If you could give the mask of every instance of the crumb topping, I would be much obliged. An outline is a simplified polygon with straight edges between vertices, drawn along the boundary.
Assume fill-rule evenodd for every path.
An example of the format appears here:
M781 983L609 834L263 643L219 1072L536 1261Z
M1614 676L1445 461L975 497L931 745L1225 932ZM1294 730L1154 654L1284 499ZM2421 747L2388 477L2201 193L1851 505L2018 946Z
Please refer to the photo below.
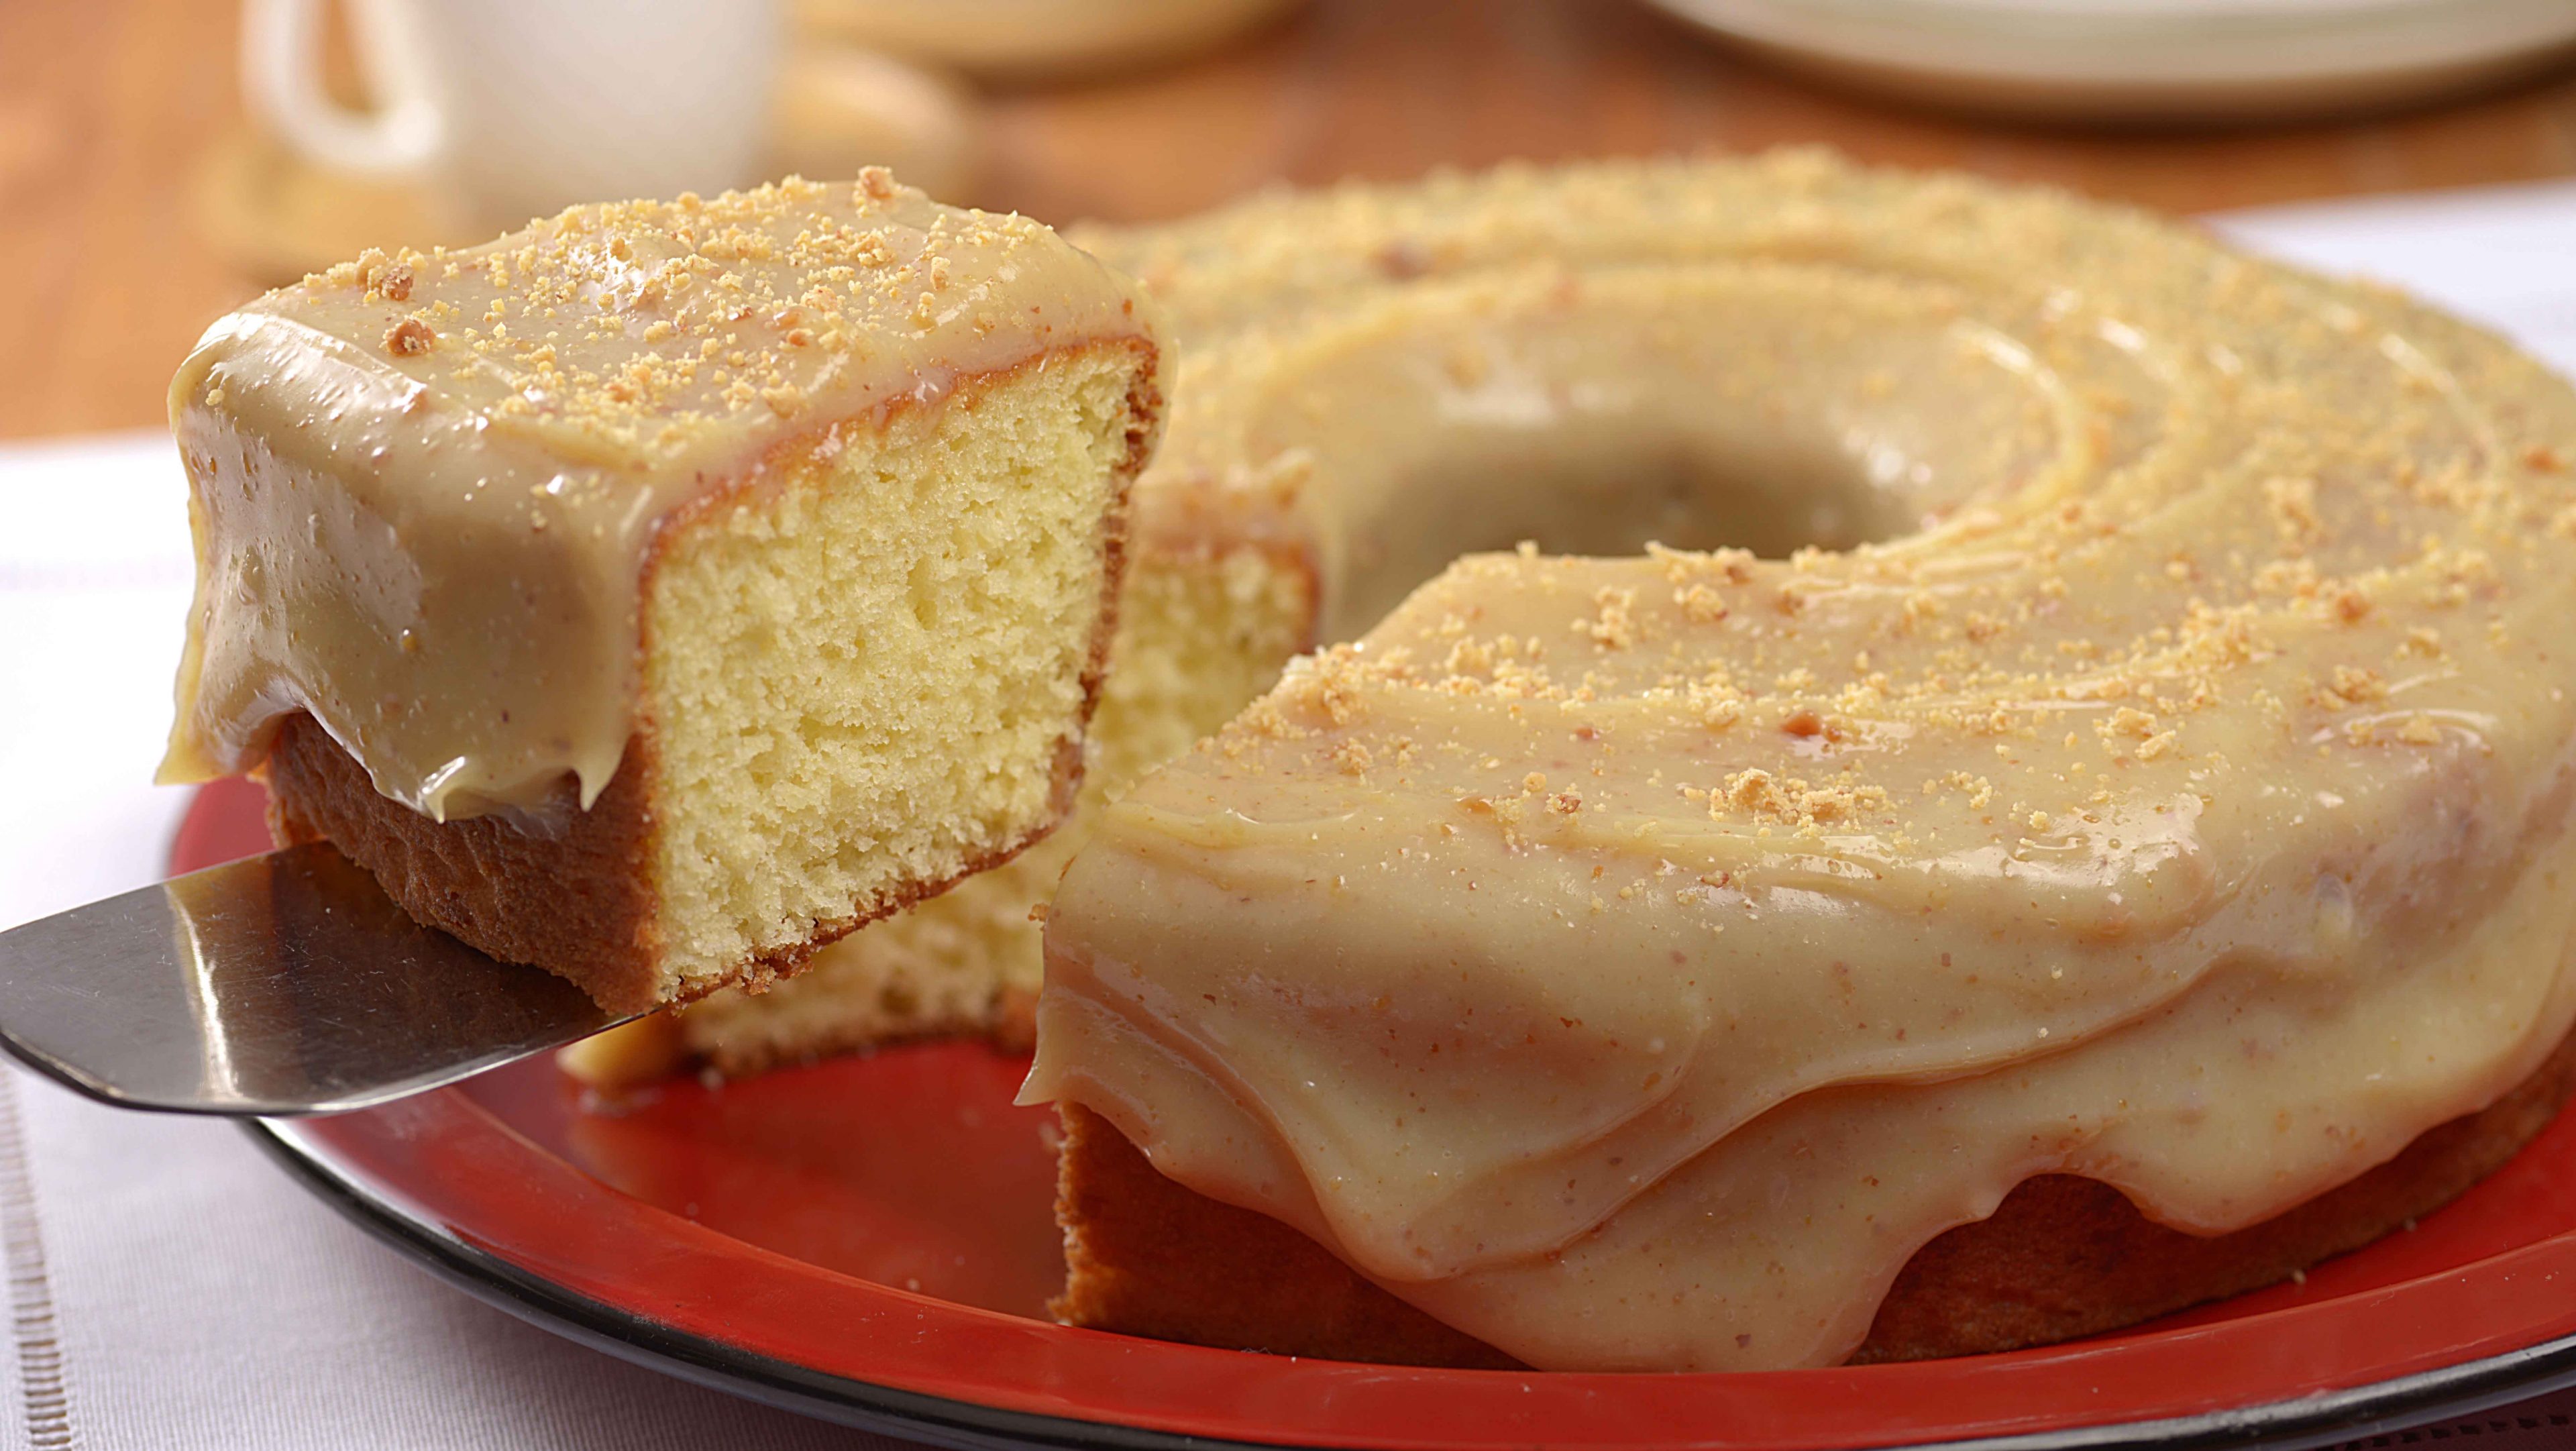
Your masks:
M461 249L372 251L274 294L261 306L341 336L364 338L411 376L491 419L639 458L670 454L717 433L809 416L828 398L873 385L888 397L936 382L956 339L988 347L1073 322L1063 288L1050 295L1042 280L1068 271L1069 250L1029 219L940 207L873 166L846 184L791 179L747 191L576 207L485 245Z

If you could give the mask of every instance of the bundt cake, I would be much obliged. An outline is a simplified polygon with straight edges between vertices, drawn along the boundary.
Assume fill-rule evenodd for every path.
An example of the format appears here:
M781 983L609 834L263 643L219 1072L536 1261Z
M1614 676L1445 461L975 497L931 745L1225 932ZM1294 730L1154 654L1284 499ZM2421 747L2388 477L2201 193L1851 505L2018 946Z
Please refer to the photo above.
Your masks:
M2554 634L2576 598L2576 391L2496 339L2396 296L2245 257L2172 224L2063 197L1786 156L1755 163L1583 168L1268 201L1161 234L1122 257L1172 309L1188 358L1153 492L1189 487L1230 538L1298 541L1315 565L1324 638L1367 632L1300 663L1243 716L1097 813L1050 906L1031 1098L1070 1106L1068 1315L1101 1327L1327 1355L1380 1353L1211 1290L1268 1259L1137 1250L1139 1226L1179 1223L1155 1194L1101 1194L1122 1140L1172 1188L1294 1230L1365 1286L1488 1353L1544 1369L1736 1369L1989 1349L2102 1328L2284 1274L2422 1214L2537 1130L2566 1091L2552 1060L2576 1015L2567 871L2576 665ZM1445 554L1523 537L1549 545L1471 556L1405 594Z

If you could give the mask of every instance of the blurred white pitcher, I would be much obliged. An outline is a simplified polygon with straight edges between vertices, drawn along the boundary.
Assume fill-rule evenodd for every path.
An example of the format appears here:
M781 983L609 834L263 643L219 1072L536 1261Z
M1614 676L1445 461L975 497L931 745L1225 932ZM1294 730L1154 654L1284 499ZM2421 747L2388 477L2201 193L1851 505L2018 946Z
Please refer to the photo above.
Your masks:
M781 21L778 0L346 0L356 57L375 110L355 113L331 101L321 82L322 0L246 0L242 54L244 88L251 105L278 137L323 167L369 176L415 177L458 223L497 230L576 202L711 192L757 180L779 60Z

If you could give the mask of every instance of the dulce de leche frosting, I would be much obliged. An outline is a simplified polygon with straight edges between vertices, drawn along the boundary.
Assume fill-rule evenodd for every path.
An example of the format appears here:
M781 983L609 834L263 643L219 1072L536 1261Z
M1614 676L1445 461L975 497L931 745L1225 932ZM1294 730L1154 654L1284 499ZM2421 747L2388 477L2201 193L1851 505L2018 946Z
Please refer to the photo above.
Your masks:
M1517 473L1571 477L1587 452L1642 429L1746 479L1768 527L1809 528L1821 501L1902 512L1895 538L1768 559L1723 549L1562 558L1527 549L1463 559L1356 641L1298 662L1274 694L1110 809L1053 901L1032 1099L1076 1100L1106 1115L1178 1183L1294 1224L1401 1298L1541 1369L1738 1369L1833 1364L1854 1350L1904 1261L2035 1174L2069 1172L2118 1186L2154 1220L2197 1233L2240 1229L2350 1179L2531 1073L2576 1021L2570 750L2576 747L2576 392L2504 344L2399 297L2239 256L2187 230L2052 195L1872 173L1796 155L1754 164L1589 168L1281 200L1109 247L1169 303L1190 349L1161 487L1308 532L1327 596L1347 598L1374 541L1344 529L1436 487L1411 516L1470 530ZM1342 439L1429 435L1516 457L1485 472L1348 473ZM1788 438L1841 458L1840 480L1782 492L1759 447Z
M872 168L853 183L789 182L715 197L579 207L469 250L369 256L278 291L214 324L172 383L170 415L190 478L200 572L163 781L203 780L256 765L280 716L306 709L365 767L379 791L435 818L548 805L571 777L586 808L614 774L635 726L641 589L656 538L698 501L755 487L792 452L832 448L835 430L875 428L888 408L935 403L955 381L1092 341L1141 335L1148 327L1133 286L1033 221L941 206Z

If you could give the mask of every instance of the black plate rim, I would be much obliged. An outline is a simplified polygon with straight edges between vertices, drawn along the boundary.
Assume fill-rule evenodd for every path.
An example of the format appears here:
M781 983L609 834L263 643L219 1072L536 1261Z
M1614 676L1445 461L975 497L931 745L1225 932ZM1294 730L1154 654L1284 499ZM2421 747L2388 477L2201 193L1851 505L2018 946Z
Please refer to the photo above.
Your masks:
M811 1418L959 1451L1271 1451L1294 1442L1238 1441L996 1407L833 1375L653 1322L523 1269L429 1222L291 1132L286 1120L243 1120L249 1137L298 1184L347 1220L452 1286L527 1322L593 1349L676 1378ZM1934 1443L1885 1444L1871 1451L2173 1451L2257 1447L2273 1451L2305 1451L2479 1412L2576 1384L2576 1334L2514 1351L2345 1390L2190 1416Z

